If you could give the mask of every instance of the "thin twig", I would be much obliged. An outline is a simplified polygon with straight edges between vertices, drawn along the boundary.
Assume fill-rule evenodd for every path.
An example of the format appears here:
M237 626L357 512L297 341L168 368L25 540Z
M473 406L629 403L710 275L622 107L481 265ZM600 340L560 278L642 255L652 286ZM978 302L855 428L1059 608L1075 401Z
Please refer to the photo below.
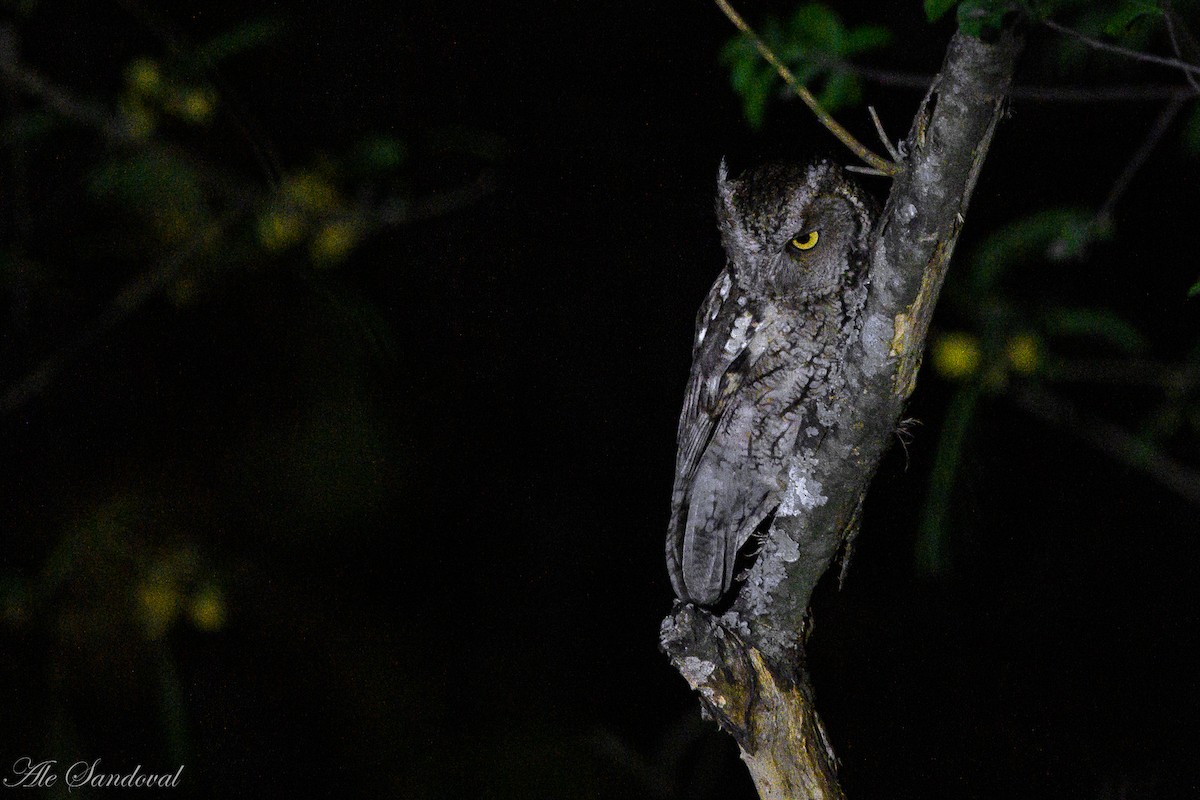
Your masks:
M1143 359L1072 359L1048 368L1046 375L1047 380L1057 383L1082 383L1121 386L1154 387L1169 393L1184 392L1189 386L1185 368Z
M925 73L918 73L878 68L861 65L846 61L831 60L827 62L819 61L818 63L832 71L843 71L853 74L884 86L909 89L925 92L933 82L935 76Z
M1148 63L1152 63L1173 68L1190 74L1200 74L1200 68L1175 58L1167 58L1150 54L1111 44L1076 31L1051 20L1045 20L1044 24L1050 29L1062 34L1076 39L1095 49L1113 53L1128 58Z
M898 151L887 136L881 121L876 111L873 106L868 106L868 111L880 140L891 157L894 162L900 162L902 158Z
M1066 399L1031 385L1021 385L1011 388L1009 394L1019 407L1043 421L1059 426L1116 460L1143 472L1190 503L1200 506L1200 472L1185 464L1174 459L1135 436L1123 427L1082 412Z
M1104 203L1096 214L1095 223L1101 226L1107 226L1112 220L1112 216L1116 205L1167 130L1184 103L1184 97L1174 97L1162 110L1139 147L1113 185Z
M1197 92L1187 87L1159 85L1118 85L1098 88L1077 87L1030 86L1014 88L1011 94L1012 99L1040 102L1064 103L1155 102L1180 98L1185 99L1196 96Z
M210 229L200 229L186 242L152 267L124 286L92 324L45 358L32 370L0 396L0 417L8 415L45 391L57 378L62 371L80 358L103 336L127 320L149 300L155 297L181 275L184 269L191 261L246 213L250 204L243 204L233 208L218 225L218 232Z
M874 168L854 165L849 165L844 168L848 171L860 174L884 177L891 177L890 173L885 172Z
M1155 102L1171 99L1178 96L1186 98L1196 96L1199 92L1187 86L1179 86L1152 84L1140 85L1127 85L1123 84L1100 87L1052 86L1016 86L1011 89L1009 95L1012 99L1039 102L1063 103ZM879 85L925 92L933 81L933 75L871 67L844 61L815 61L829 70L847 72Z
M1200 45L1174 9L1172 4L1166 0L1160 0L1160 6L1167 14L1171 15L1175 26L1175 32L1180 40L1181 51L1185 50L1188 52L1181 52L1179 57L1194 65L1200 52Z
M0 76L14 89L37 98L47 108L63 118L96 130L108 141L119 144L131 141L134 137L129 125L123 120L110 114L100 105L73 97L63 92L36 73L22 67L15 31L10 25L1 25L0 30Z
M735 26L750 39L759 53L777 72L784 81L795 91L823 125L863 161L886 175L897 175L902 169L901 165L887 160L874 153L837 122L819 103L807 88L803 86L765 43L732 7L727 0L715 0L716 3Z
M458 187L432 192L414 199L406 198L395 198L385 203L375 210L371 216L377 224L383 227L394 227L441 216L474 204L490 194L496 189L496 180L494 174L485 170L473 181Z
M1175 26L1174 13L1169 0L1161 0L1161 7L1172 48L1177 58L1185 60ZM1200 83L1195 75L1188 71L1182 72L1194 90L1200 92Z

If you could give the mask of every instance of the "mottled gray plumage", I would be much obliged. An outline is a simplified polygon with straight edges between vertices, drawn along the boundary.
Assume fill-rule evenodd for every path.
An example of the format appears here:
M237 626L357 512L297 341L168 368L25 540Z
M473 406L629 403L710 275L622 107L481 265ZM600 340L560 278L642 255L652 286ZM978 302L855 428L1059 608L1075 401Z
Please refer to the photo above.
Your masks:
M668 569L678 598L704 605L715 605L731 586L736 555L758 527L772 512L796 514L824 502L819 484L805 483L806 458L836 419L843 397L844 353L860 328L866 285L867 243L874 214L873 202L834 165L822 161L807 167L772 163L730 180L721 164L716 214L728 260L698 314L693 351L693 362L678 430L678 451L667 552Z

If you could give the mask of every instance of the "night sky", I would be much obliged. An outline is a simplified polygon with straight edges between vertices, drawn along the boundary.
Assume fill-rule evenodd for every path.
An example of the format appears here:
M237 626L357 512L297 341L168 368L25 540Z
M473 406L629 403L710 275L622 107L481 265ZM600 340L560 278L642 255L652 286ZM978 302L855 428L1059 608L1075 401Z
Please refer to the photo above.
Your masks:
M157 298L80 349L51 385L0 420L2 586L45 581L98 510L132 502L137 522L122 550L191 549L221 577L229 618L217 632L180 624L151 646L64 634L104 611L70 581L0 626L0 774L21 756L161 770L187 764L178 796L753 798L732 740L716 731L657 647L658 625L673 601L662 554L693 315L722 262L712 206L719 159L738 171L769 158L848 157L796 102L774 102L761 132L750 131L717 54L732 29L711 3L268 3L122 3L44 2L15 25L24 61L78 94L112 103L130 59L200 42L264 13L282 24L272 40L221 65L215 77L225 118L184 142L259 187L368 135L387 134L409 144L404 184L416 197L446 193L486 175L486 196L449 213L375 233L334 270L283 257L228 272L187 304ZM985 394L966 438L949 511L952 559L939 577L918 577L913 554L942 421L957 385L926 368L911 404L913 441L888 453L873 486L848 583L818 589L809 667L849 797L1200 797L1196 508L1138 469L1023 411L1002 388ZM1104 308L1130 321L1147 341L1143 360L1180 364L1197 345L1194 238L1198 160L1182 155L1177 122L1116 207L1116 235L1076 262L1031 259L1006 273L1003 296L1030 319L1062 306ZM968 327L983 310L958 271L990 232L1041 206L1098 207L1158 113L1155 103L1070 105L1014 101L983 172L935 325L940 331ZM79 181L100 147L65 139L59 156L33 159L22 195L6 194L6 247L52 266L59 292L23 305L21 281L6 275L2 384L10 386L90 325L143 262L117 258L123 233L102 211L79 205ZM886 21L897 41L871 64L933 75L954 23L928 24L915 1L831 4L851 23ZM1077 384L1061 390L1090 414L1136 431L1163 399L1158 387ZM905 135L921 92L864 84L893 138ZM1095 66L1093 82L1167 83L1178 79L1166 70ZM1044 69L1049 32L1033 31L1022 79L1042 84L1065 80ZM1195 429L1161 445L1179 463L1197 465ZM871 127L862 107L838 113L865 140ZM774 1L741 8L750 20L793 7ZM6 116L31 104L6 88ZM882 202L887 181L864 178Z

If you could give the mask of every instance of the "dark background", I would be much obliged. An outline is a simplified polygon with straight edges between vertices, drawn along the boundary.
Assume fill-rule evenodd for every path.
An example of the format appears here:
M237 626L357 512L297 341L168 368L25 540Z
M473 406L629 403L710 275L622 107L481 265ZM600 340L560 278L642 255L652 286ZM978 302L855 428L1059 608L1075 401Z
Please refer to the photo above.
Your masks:
M773 103L763 132L750 132L716 54L732 30L709 3L442 3L263 3L285 27L275 40L221 66L222 101L238 107L284 170L375 130L415 143L407 179L416 192L437 192L489 171L495 191L463 210L373 235L336 271L285 260L229 275L187 306L156 300L88 345L50 387L0 420L2 573L9 586L44 585L88 524L116 507L134 509L121 551L189 547L221 577L229 619L214 633L179 624L151 646L117 634L89 635L107 614L86 568L28 609L10 604L0 636L0 769L24 755L161 771L187 764L178 796L571 797L753 797L732 741L716 733L657 647L657 629L672 600L661 555L674 457L674 427L688 366L692 316L722 261L711 208L718 160L727 155L735 171L772 156L843 155L796 103ZM953 385L926 369L908 413L922 422L906 452L894 447L876 478L847 586L818 592L810 668L850 797L1199 797L1195 509L1145 476L1020 411L998 391L983 400L956 478L951 564L935 579L916 576L913 553L934 447ZM1014 268L1006 291L1030 307L1057 302L1108 307L1132 320L1150 341L1152 358L1177 363L1195 340L1195 166L1167 139L1117 209L1118 235L1080 262ZM1039 205L1098 206L1158 111L1152 104L1077 106L1015 103L988 160L959 251L963 260L988 232ZM72 201L86 146L35 163L22 201L8 197L10 248L28 212L24 249L61 268L62 294L30 306L19 282L8 284L4 375L10 385L89 324L136 268L89 256L95 243L122 236L103 214ZM148 10L130 3L43 3L17 26L25 61L85 97L111 97L130 58L164 49L154 18L194 43L247 20L245 3L200 2ZM917 2L836 4L849 21L887 21L898 40L876 63L933 74L954 25L927 25ZM1155 400L1151 388L1077 390L1095 413L1131 423ZM920 93L868 85L865 93L896 137L904 135ZM245 140L217 125L206 146L232 168L263 182ZM500 156L435 155L437 139L462 128ZM942 309L941 329L966 323L971 297ZM866 113L855 108L838 115L866 138ZM1128 70L1123 78L1167 81L1166 72ZM744 13L787 13L787 3L758 4ZM1034 32L1027 71L1047 36Z

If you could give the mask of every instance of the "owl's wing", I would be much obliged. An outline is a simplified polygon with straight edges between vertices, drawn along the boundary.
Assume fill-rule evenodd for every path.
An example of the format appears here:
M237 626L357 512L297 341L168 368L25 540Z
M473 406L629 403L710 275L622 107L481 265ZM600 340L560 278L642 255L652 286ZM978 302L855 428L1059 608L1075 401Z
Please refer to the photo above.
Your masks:
M730 406L730 400L742 384L749 341L757 322L751 310L742 315L721 312L724 305L737 306L737 291L727 271L722 271L697 315L692 367L677 431L677 458L675 484L676 495L691 483L700 460L720 420ZM739 328L739 335L734 335L735 328Z
M691 494L696 482L697 472L715 434L729 423L740 404L741 390L755 380L762 365L752 363L750 345L760 320L753 306L739 304L737 289L727 272L723 272L714 284L697 317L692 369L680 418L677 439L678 447L671 522L667 543L667 560L673 586L678 596L705 602L716 602L713 596L695 596L695 585L690 592L684 579L684 562L709 564L713 570L720 571L731 565L740 541L722 528L728 522L726 509L715 509L702 530L688 516ZM721 505L760 506L764 499L750 500L733 496L737 488L731 479ZM719 574L714 580L706 579L705 584L716 584L718 592L729 583ZM758 514L758 508L744 508L739 516Z

